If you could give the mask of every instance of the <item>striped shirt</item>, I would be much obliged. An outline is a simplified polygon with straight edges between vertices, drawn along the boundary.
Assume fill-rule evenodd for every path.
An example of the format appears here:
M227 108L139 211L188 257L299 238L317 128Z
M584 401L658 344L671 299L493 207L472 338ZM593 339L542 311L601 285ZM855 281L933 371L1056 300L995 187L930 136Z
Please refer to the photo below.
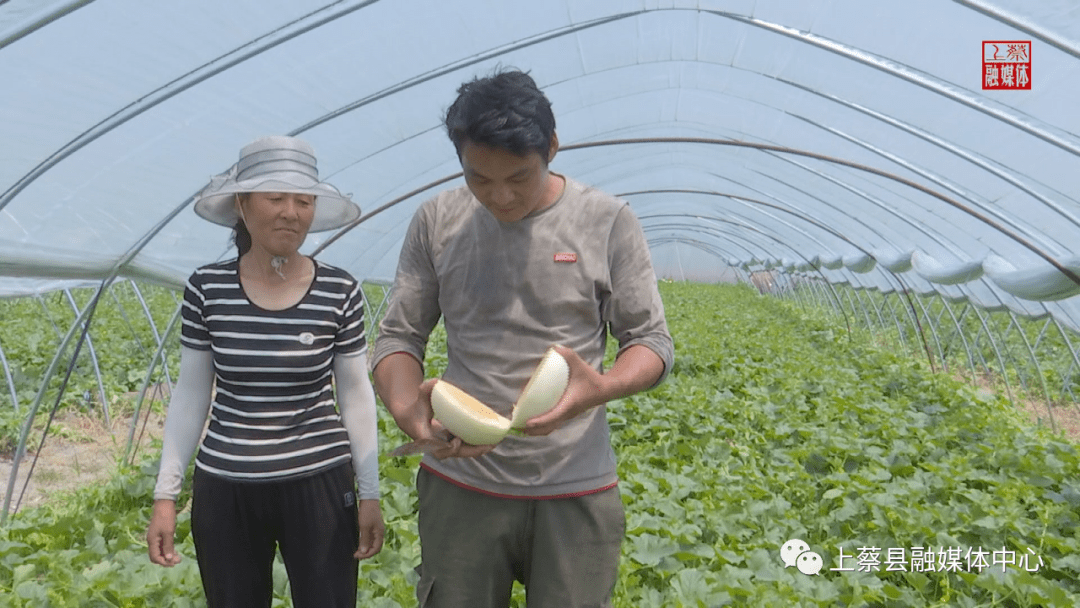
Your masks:
M277 480L309 475L350 460L349 439L335 405L332 381L333 355L359 353L366 349L363 294L359 282L343 270L315 261L315 277L306 295L293 307L277 311L261 309L250 301L240 286L237 259L198 268L188 280L183 301L181 342L186 347L213 352L217 392L212 404L209 428L200 445L196 466L211 474L244 481Z

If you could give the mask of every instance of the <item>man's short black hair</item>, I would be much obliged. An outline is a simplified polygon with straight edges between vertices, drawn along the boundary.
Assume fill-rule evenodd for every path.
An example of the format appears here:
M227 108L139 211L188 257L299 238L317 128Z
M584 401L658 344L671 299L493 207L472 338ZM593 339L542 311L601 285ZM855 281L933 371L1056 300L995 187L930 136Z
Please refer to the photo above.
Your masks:
M519 156L525 156L533 151L538 152L546 164L555 129L555 121L550 102L528 74L517 70L505 70L464 83L458 88L458 97L446 112L445 123L448 135L455 146L459 159L466 141L508 151Z

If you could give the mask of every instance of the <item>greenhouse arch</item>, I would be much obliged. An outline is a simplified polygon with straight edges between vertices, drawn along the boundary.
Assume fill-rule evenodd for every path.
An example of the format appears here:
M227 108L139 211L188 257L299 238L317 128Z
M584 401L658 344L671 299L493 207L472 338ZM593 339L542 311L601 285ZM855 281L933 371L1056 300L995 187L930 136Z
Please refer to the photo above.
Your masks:
M816 328L806 343L859 350L863 341L1012 404L1029 408L1050 436L1060 437L1080 412L1080 117L1080 12L1070 0L550 0L510 3L493 0L279 0L163 3L134 0L0 0L0 373L0 460L10 462L0 509L0 533L12 524L55 416L66 408L89 411L111 424L115 406L124 410L123 466L136 466L147 456L149 411L163 411L176 378L180 299L193 269L235 256L230 231L196 217L192 202L209 177L227 170L242 145L266 134L295 134L315 147L321 177L349 193L362 209L360 218L339 230L308 235L302 250L363 280L371 320L385 312L405 232L418 207L437 192L463 184L461 164L443 129L442 117L461 82L510 66L528 71L553 102L560 148L551 168L628 201L644 230L658 279L694 303L678 283L740 285L774 316ZM687 377L729 373L690 355L678 361ZM706 575L701 605L723 604L722 585ZM1077 506L1075 478L1050 501ZM1075 556L1054 572L1058 580L1080 576ZM657 557L652 584L674 581ZM704 401L720 408L730 398L719 388ZM0 594L17 584L0 567ZM813 400L815 380L806 378L804 398Z

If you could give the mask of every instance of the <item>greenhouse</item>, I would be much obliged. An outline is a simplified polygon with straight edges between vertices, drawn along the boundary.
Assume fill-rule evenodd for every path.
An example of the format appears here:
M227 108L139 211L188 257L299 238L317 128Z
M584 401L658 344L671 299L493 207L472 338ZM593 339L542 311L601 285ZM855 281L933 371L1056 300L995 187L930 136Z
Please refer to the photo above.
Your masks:
M7 606L205 606L190 528L189 484L177 503L177 567L161 569L146 558L146 533L161 452L161 429L179 371L183 292L194 269L236 257L231 230L199 218L192 206L209 179L230 169L243 145L267 135L295 135L315 148L319 177L351 195L361 214L337 229L308 234L301 251L362 281L367 338L373 344L390 299L406 232L423 202L464 183L462 164L442 122L462 83L512 67L527 72L552 102L559 148L550 169L627 201L644 232L676 354L664 383L606 406L626 523L613 606L1076 606L1080 604L1080 184L1080 9L1070 0L541 0L530 2L399 0L156 2L129 0L0 0L0 501L0 604ZM408 439L382 404L378 408L379 472L386 541L381 553L359 563L358 606L414 606L420 550L415 480L420 458L389 454ZM425 376L438 377L447 367L446 333L440 324L427 345ZM285 565L274 565L274 606L292 606ZM786 555L796 541L823 563L809 574ZM90 453L108 462L96 479L82 475ZM516 582L510 606L525 606L526 587ZM80 424L110 429L98 442Z

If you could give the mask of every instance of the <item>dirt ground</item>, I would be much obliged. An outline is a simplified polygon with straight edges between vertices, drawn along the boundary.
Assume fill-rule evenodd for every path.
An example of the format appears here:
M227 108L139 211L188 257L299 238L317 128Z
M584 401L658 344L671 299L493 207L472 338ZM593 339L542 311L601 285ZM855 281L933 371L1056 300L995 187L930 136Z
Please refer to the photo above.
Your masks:
M20 464L11 503L12 511L22 496L20 510L40 505L52 497L109 478L123 458L131 423L130 416L113 416L109 425L99 413L67 413L56 416L34 466L34 452L40 443L40 432L32 445L27 446L27 454ZM134 437L138 444L137 459L152 448L151 439L161 437L164 421L162 415L151 412L147 420L145 408ZM11 457L0 457L0 509L8 487L13 463ZM33 466L33 472L23 494L26 476Z
M1030 418L1035 424L1051 428L1057 428L1059 433L1076 443L1080 443L1080 404L1074 403L1070 404L1047 406L1046 402L1024 402L1020 407ZM1051 414L1053 418L1053 424L1051 424Z
M130 417L114 417L107 426L100 414L66 414L55 419L21 503L20 509L41 505L51 497L108 478L123 457L130 426ZM1052 408L1054 421L1061 433L1073 441L1080 443L1080 410L1075 403ZM140 455L151 449L151 438L160 438L164 422L163 415L152 413L143 428L146 409L136 430L136 438ZM1030 402L1019 405L1034 424L1050 425L1046 402ZM21 463L12 503L13 507L17 501L33 459L32 452ZM12 467L11 458L0 458L0 508Z
M1057 434L1063 436L1076 443L1080 443L1080 403L1061 403L1049 404L1044 400L1020 399L1017 405L1018 409L1026 414L1033 424L1056 430ZM993 396L995 390L993 385L986 377L977 377L974 382L975 387L981 392L986 392ZM965 372L953 372L953 377L961 382L972 383L971 376Z

